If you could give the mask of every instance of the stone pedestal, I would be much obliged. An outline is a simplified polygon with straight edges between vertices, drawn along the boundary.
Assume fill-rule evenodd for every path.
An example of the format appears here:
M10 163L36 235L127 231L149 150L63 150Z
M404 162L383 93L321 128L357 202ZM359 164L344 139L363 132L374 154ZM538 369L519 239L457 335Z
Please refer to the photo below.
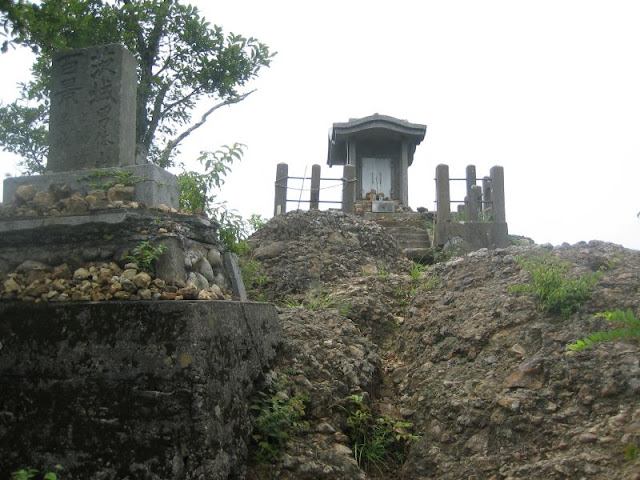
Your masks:
M218 240L217 223L202 217L142 210L112 209L74 216L19 217L0 219L0 299L15 298L2 288L3 276L18 269L27 261L45 264L38 268L51 268L66 264L73 270L91 263L98 265L103 263L116 262L123 266L125 257L132 254L135 248L144 242L163 247L163 252L155 265L155 275L169 284L193 283L200 290L230 291L234 298L246 300L246 295L241 275L234 258L221 253L222 248ZM15 278L28 291L22 290L17 296L29 296L29 271L23 279ZM42 296L52 285L44 285L30 301L43 300ZM94 298L102 298L107 291L108 285L104 285L100 292L94 291Z
M63 465L60 479L187 479L204 478L215 480L244 477L251 426L248 403L254 381L270 363L283 339L275 307L269 304L230 302L184 302L111 302L56 305L0 302L0 330L3 334L0 361L0 385L3 395L0 453L0 478L9 478L12 471L32 465L46 472Z
M38 191L47 190L53 183L61 183L67 185L72 191L84 194L93 189L99 184L116 181L122 177L122 172L131 172L127 179L134 187L134 201L150 206L166 205L171 208L179 208L179 188L176 176L157 166L150 164L107 169L89 169L58 173L18 177L11 177L4 180L3 195L3 204L14 204L16 189L22 185L34 185Z

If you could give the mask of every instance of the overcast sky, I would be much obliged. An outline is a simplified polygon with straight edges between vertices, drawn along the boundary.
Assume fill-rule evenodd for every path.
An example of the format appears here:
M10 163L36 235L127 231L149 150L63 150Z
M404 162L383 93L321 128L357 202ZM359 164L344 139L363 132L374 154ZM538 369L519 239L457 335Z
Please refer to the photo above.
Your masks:
M270 67L247 87L259 89L244 102L217 112L183 148L185 162L202 151L238 141L248 145L244 160L235 166L219 197L245 216L256 213L272 217L276 163L288 162L291 175L301 175L315 163L323 166L322 177L339 177L342 169L326 167L327 135L333 123L379 113L427 125L427 133L409 170L409 205L434 209L435 187L433 180L436 164L449 164L452 177L462 177L467 164L475 164L480 178L495 164L505 168L506 209L510 233L528 236L540 244L604 240L640 250L640 127L640 2L634 0L428 1L325 0L320 2L241 0L222 2L192 1L209 21L229 32L256 37L278 52ZM23 49L0 57L0 99L10 101L15 95L14 82L28 79L29 56ZM0 154L1 172L14 172L10 155Z

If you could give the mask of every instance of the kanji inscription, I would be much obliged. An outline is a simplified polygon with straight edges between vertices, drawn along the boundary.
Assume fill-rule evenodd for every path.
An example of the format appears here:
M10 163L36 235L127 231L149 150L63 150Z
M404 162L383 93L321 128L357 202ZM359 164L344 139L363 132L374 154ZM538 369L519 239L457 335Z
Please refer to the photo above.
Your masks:
M54 57L51 90L50 133L50 147L47 170L51 172L64 172L90 168L121 167L135 164L135 114L136 92L136 61L132 54L121 45L107 45L103 46L57 53Z

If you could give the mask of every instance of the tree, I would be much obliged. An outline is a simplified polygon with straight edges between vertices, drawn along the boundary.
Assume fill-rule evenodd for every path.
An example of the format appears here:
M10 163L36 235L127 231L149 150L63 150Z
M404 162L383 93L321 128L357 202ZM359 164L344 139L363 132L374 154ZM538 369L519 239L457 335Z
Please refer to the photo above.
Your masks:
M0 24L2 27L2 31L0 31L0 36L5 37L2 43L1 50L3 52L7 52L9 45L12 45L12 36L23 27L20 18L19 11L13 0L0 0Z
M27 3L22 0L0 0L0 20L8 31L8 24L13 25L11 43L31 48L38 55L33 68L33 79L22 86L21 97L11 104L0 106L0 145L23 158L21 166L29 172L44 172L47 151L48 96L52 54L57 51L111 43L122 43L134 54L138 62L137 121L136 136L138 155L148 156L151 161L162 167L171 166L179 145L217 109L244 100L251 92L239 91L264 67L268 67L273 56L266 45L255 39L232 34L225 36L221 28L208 23L193 6L180 4L178 0L117 0L110 2L103 0L44 0L39 4ZM208 102L208 107L200 119L194 120L191 113L199 102Z

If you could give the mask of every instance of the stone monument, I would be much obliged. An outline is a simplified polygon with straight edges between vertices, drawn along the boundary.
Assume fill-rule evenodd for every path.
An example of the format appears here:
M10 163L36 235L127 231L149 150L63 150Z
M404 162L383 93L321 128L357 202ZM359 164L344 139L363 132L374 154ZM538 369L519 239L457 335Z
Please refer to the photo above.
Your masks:
M4 181L3 200L5 204L14 204L16 190L21 185L32 184L39 190L44 190L54 183L64 183L74 191L87 192L92 178L108 178L110 168L115 174L123 170L129 171L135 187L134 200L149 206L166 205L176 209L180 203L177 179L165 170L143 160L142 164L136 165L136 96L137 84L136 59L123 45L113 44L61 52L54 55L52 67L50 121L49 135L50 143L47 171L45 175L9 178Z
M204 478L218 480L244 477L251 424L248 405L254 381L267 369L284 337L273 304L231 301L247 299L235 257L220 243L216 220L170 210L179 206L177 178L155 165L135 162L136 69L134 57L121 45L108 45L54 55L51 97L50 150L47 174L4 180L4 204L0 204L0 388L13 402L2 401L0 416L0 479L30 464L44 471L64 468L64 478ZM143 251L154 257L153 268L145 268Z
M135 164L136 96L136 62L134 56L121 45L110 45L103 47L97 47L58 53L54 56L51 83L51 94L48 172L63 172L85 168L124 167Z

